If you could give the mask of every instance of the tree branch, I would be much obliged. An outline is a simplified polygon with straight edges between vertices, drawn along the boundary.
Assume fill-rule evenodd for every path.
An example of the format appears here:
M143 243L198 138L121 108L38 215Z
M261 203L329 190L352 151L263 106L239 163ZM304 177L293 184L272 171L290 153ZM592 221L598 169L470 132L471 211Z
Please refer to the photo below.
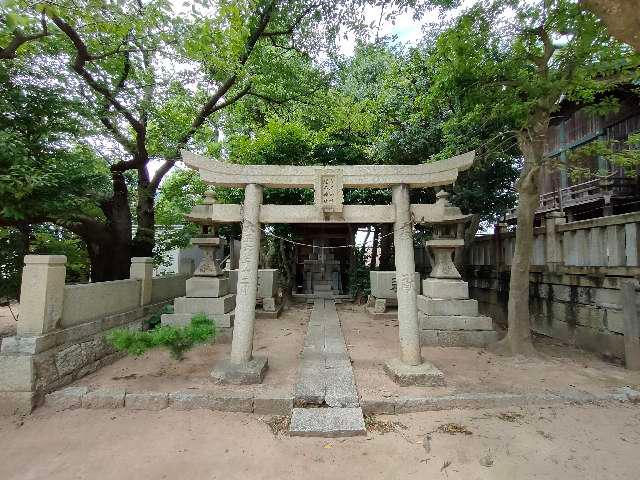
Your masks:
M70 40L73 44L76 50L76 56L72 65L72 69L85 80L85 81L92 89L103 97L116 111L124 116L138 135L138 138L144 138L146 134L144 127L140 121L134 117L132 113L126 108L106 86L98 82L86 68L86 64L99 57L95 57L90 54L86 45L76 30L58 16L51 18L56 25Z
M172 158L167 159L156 172L151 182L151 188L157 189L163 177L172 167L177 159L180 149L184 147L191 138L211 114L234 103L248 93L249 86L248 85L232 98L226 101L219 103L224 96L235 84L238 78L238 74L233 74L224 82L219 87L210 97L197 115L189 129L180 139L177 143L175 152ZM258 41L263 35L271 19L271 15L275 6L275 0L271 0L262 11L258 10L259 19L255 27L247 39L245 46L238 59L238 67L244 66L248 60Z
M37 33L26 35L21 32L18 28L14 28L12 39L6 47L0 49L0 59L4 60L15 59L17 55L17 49L24 44L30 41L33 41L49 35L46 20L44 13L41 16L41 24L42 30Z

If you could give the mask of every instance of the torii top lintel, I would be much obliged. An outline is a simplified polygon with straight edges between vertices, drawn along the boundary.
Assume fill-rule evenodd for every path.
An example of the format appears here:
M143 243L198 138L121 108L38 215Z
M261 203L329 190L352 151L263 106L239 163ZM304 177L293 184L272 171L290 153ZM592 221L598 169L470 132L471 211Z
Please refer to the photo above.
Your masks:
M262 165L246 165L225 163L183 150L182 157L185 164L198 171L202 179L207 183L215 186L234 187L243 187L249 184L258 184L265 187L282 188L305 188L317 186L319 178L326 174L340 175L342 186L346 188L382 188L400 184L405 184L412 188L421 188L452 184L457 179L458 173L471 167L475 157L474 151L431 163L415 165L370 165L324 166Z

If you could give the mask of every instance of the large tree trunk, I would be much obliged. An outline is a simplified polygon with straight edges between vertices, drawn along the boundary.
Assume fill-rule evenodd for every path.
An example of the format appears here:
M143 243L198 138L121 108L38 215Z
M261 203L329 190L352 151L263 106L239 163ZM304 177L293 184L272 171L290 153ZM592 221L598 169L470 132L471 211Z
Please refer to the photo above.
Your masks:
M101 208L106 218L106 224L94 223L86 223L81 226L81 230L76 232L84 239L87 246L91 264L91 282L99 282L129 278L130 264L132 255L131 246L132 226L130 209L128 199L128 192L124 177L121 172L114 172L113 177L114 195L102 203Z
M638 51L640 51L640 10L638 0L581 0L581 2L604 22L611 35L620 41L628 44Z
M138 195L136 212L137 224L136 234L131 243L131 254L135 257L152 257L155 244L155 208L154 201L155 191L150 185L145 168L141 168L138 173Z
M538 112L531 129L518 134L518 143L524 158L524 166L517 184L518 198L515 250L511 266L508 307L508 330L507 335L503 340L492 346L493 352L510 355L535 355L532 339L530 325L529 296L530 274L530 259L534 238L533 232L535 213L539 205L539 178L544 156L544 147L549 116L543 112Z
M92 282L102 282L129 278L131 257L129 245L130 245L130 238L119 239L114 236L110 236L102 241L97 240L85 241L87 245L91 265L90 276Z

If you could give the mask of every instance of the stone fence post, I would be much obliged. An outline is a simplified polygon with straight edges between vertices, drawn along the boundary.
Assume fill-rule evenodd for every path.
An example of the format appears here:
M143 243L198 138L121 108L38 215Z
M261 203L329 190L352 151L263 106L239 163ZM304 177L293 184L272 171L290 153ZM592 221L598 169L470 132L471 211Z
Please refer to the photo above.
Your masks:
M137 279L141 280L141 294L140 305L143 306L150 304L152 296L153 259L150 257L133 257L131 260L130 275L130 279Z
M26 255L24 259L20 299L20 311L16 336L3 339L0 357L0 415L11 414L29 414L37 402L36 393L36 367L33 355L51 338L61 319L63 303L66 269L66 257L61 255Z
M626 368L632 370L640 370L640 322L636 300L638 284L637 280L623 281L621 286L623 306L624 334L625 362Z
M556 271L559 266L563 265L564 261L562 243L562 236L556 229L557 226L566 223L566 218L563 212L555 211L547 213L545 217L545 260L547 269L552 272Z
M26 255L24 259L24 266L22 274L20 312L17 330L17 336L33 336L46 334L54 330L61 319L63 303L66 269L66 256L60 255Z

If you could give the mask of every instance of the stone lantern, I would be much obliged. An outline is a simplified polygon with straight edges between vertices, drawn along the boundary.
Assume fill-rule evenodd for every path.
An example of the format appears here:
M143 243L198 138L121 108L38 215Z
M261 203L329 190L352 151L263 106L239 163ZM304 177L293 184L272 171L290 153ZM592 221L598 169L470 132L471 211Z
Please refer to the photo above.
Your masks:
M202 259L196 269L193 276L186 281L186 296L174 299L174 313L162 315L162 323L185 325L190 323L192 316L198 314L204 314L216 323L216 326L222 329L232 327L233 323L236 295L230 293L229 280L224 274L216 257L217 250L225 246L225 240L216 235L216 222L199 220L198 222L201 226L201 234L191 239L191 244L200 248L202 252ZM202 205L197 207L204 210L217 203L213 191L207 191Z
M459 208L450 205L448 201L449 194L443 190L437 193L437 204L442 210L442 218L435 224L433 239L426 242L426 248L432 253L432 270L429 277L423 280L423 295L418 295L418 307L421 326L421 339L423 345L453 346L484 346L497 340L497 332L493 331L492 319L478 314L478 301L469 298L468 284L462 278L453 261L453 255L456 249L464 246L464 239L459 237L464 233L464 225L471 216L461 214Z

